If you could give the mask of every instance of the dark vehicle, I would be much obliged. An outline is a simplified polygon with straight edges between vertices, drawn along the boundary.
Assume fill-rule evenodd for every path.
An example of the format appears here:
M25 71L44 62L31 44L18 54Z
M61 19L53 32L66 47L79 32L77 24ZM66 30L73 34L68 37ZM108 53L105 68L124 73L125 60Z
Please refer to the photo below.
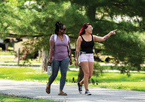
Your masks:
M0 37L0 47L1 47L3 51L8 50L8 46L10 46L14 47L14 43L16 43L22 41L22 39L18 38L17 37L15 41L13 38L9 38L1 39Z

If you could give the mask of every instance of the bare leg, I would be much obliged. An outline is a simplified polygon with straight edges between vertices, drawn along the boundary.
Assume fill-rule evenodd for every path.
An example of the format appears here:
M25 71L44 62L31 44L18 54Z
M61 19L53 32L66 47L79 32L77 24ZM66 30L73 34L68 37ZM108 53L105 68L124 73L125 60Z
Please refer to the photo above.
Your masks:
M85 90L88 90L88 86L89 74L89 67L88 62L81 62L80 64L82 69L84 73L84 77L80 83L81 86L84 82Z
M88 81L90 79L93 73L93 70L94 62L88 62L89 70L89 76ZM84 78L80 81L80 85L83 85L84 83Z
M88 62L89 68L89 80L93 74L93 72L94 62Z

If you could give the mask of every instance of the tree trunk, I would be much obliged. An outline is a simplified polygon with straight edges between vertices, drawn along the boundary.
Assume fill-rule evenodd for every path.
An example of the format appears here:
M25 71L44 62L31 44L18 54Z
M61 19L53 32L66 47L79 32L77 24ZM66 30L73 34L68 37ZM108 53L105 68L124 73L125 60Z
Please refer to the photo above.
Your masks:
M39 53L38 57L39 57L38 61L40 62L41 55L41 51L39 49Z
M86 15L93 21L95 21L96 8L96 6L94 5L92 6L86 6Z
M49 59L48 55L48 51L45 51L43 48L42 51L42 71L45 72L47 71L48 61L48 57Z

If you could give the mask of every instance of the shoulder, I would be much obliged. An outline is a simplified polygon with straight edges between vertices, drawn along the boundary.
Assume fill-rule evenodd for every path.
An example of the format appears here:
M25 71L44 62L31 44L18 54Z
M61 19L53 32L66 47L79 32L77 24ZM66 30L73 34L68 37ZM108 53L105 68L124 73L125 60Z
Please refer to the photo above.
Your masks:
M82 41L82 37L80 36L78 36L78 41Z
M78 40L82 39L81 36L78 36Z
M70 43L70 39L68 35L64 34L68 42L69 41Z
M68 35L66 34L64 34L67 39L69 40L70 39Z
M91 35L94 37L92 38L96 37L96 35Z
M54 35L51 35L50 40L54 41L54 36L56 36L56 34L52 34Z
M97 37L96 35L91 35L93 36L93 40L96 41Z
M69 38L69 36L65 34L64 34L66 38Z
M97 36L96 35L92 35L93 37L94 40Z
M51 37L53 37L57 34L52 34Z

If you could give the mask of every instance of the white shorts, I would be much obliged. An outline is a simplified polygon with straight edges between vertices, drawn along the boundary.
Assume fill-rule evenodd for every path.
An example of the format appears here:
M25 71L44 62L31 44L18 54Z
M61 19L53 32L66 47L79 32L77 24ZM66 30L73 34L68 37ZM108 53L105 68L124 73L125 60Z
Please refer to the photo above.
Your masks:
M81 54L79 57L79 63L84 62L94 62L94 54L93 53L91 54Z

